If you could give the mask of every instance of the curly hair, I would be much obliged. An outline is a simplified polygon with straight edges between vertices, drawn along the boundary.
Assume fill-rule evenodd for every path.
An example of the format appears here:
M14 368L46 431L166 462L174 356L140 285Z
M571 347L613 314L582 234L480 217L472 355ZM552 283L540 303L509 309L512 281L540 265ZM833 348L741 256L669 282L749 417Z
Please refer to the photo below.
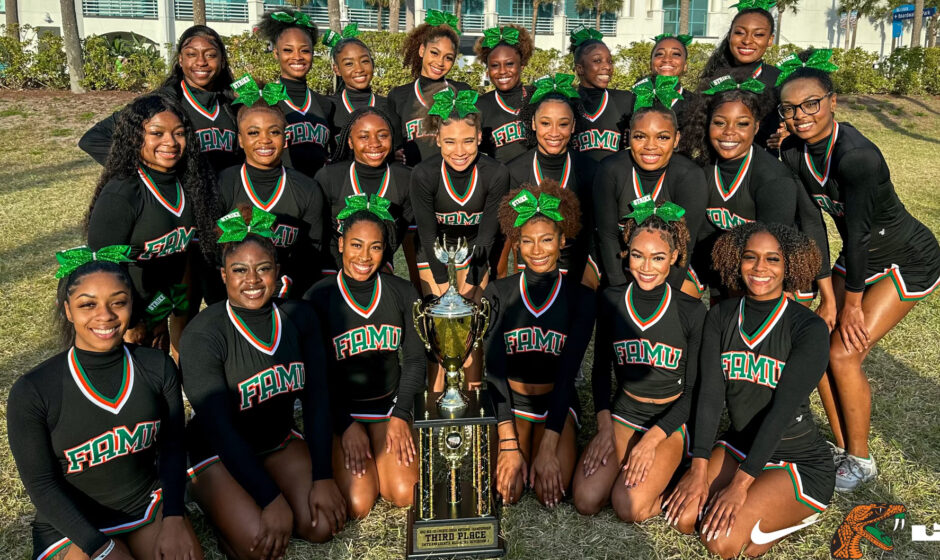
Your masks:
M318 36L318 30L315 24L311 22L312 27L303 26L296 23L283 22L277 20L272 17L273 12L269 12L263 16L258 26L258 32L261 37L269 42L272 48L276 48L277 42L282 34L290 29L299 29L308 35L311 44L311 48L316 44ZM277 11L283 12L295 18L301 12L285 8Z
M221 263L223 268L228 257L246 243L253 242L263 249L273 262L277 263L277 251L272 239L260 236L249 232L242 241L232 241L220 244L221 254ZM246 224L251 222L252 214L255 207L249 203L241 203L236 205L235 211L239 213ZM216 238L220 237L223 233L220 227L216 224L215 229Z
M657 215L653 215L638 225L633 217L627 218L621 222L623 226L623 240L628 248L619 254L621 259L628 257L631 245L636 236L643 231L650 231L659 235L668 245L671 251L678 251L676 265L681 267L685 266L688 256L688 244L690 240L690 233L684 219L673 221L666 221ZM659 202L658 207L663 204Z
M414 28L405 38L402 46L403 62L404 67L410 68L413 79L417 79L421 76L422 62L422 57L418 55L421 47L443 38L449 39L452 43L456 55L459 45L459 38L456 32L448 25L444 24L437 26L432 26L426 23L422 23Z
M686 97L689 103L689 110L692 115L689 121L680 133L678 143L673 151L688 157L700 165L707 163L707 151L704 156L699 148L701 144L701 135L695 131L700 129L701 125L691 124L696 122L694 114L704 111L697 107L701 102L697 97ZM641 108L632 113L626 131L626 141L629 146L630 139L629 134L641 117L650 113L657 113L667 118L672 124L675 131L679 133L678 121L675 112L670 108L664 106L657 99L652 106Z
M496 45L492 47L484 47L483 44L485 37L479 37L475 43L473 49L477 57L478 62L486 66L488 58L492 51L499 47L504 46L514 49L519 54L522 66L526 66L532 55L535 49L534 40L531 34L524 27L513 24L501 27L516 29L519 33L518 42L514 45L501 41Z
M75 338L75 330L72 324L68 319L65 310L65 304L74 292L77 286L86 275L102 272L113 274L126 287L133 298L134 294L133 282L125 266L112 262L95 260L80 266L67 276L60 279L57 286L53 322L61 348L65 348L73 345ZM131 316L131 325L135 324L135 317Z
M185 79L179 59L183 50L192 39L199 37L204 38L218 51L220 59L218 72L207 90L215 92L227 93L230 85L234 80L224 42L215 30L205 25L194 25L184 31L179 38L176 49L173 55L173 67L161 87L169 87L178 92L181 82Z
M822 70L806 67L802 67L797 69L786 78L781 85L781 90L790 82L800 79L811 79L817 81L819 85L824 91L831 92L835 91L834 85L832 80L830 74ZM805 62L815 51L815 49L808 49L798 53L798 57Z
M383 243L386 248L395 244L395 230L393 222L382 219L372 212L367 210L358 210L344 219L341 224L342 236L345 239L346 232L349 232L354 225L361 222L367 222L375 224L381 231Z
M729 30L722 39L707 61L702 72L699 90L706 90L709 86L706 77L727 74L729 69L738 66L738 64L732 55L728 38L738 19L745 15L752 14L758 14L767 19L770 30L770 34L773 35L775 30L775 24L773 16L768 11L761 8L748 8L738 12L730 23Z
M464 117L461 118L452 112L448 119L444 119L438 115L427 115L423 121L423 125L429 135L437 135L443 126L448 125L457 120L461 120L469 125L474 127L479 133L482 129L482 113L478 112L473 113L469 113Z
M565 237L573 239L581 230L581 211L579 201L575 193L568 189L562 189L556 180L547 179L536 185L532 183L524 183L513 189L504 197L499 206L498 217L501 230L511 244L515 246L520 240L522 226L534 220L544 220L554 224ZM556 197L560 201L558 209L564 219L560 222L555 222L543 215L537 214L517 228L514 224L518 214L509 203L524 189L530 191L534 196L538 197L543 193Z
M390 116L383 109L367 106L355 110L351 113L346 123L336 137L336 148L332 160L334 162L349 160L354 158L353 150L349 147L348 142L352 127L362 118L369 115L376 115L382 119L393 133L395 129Z
M819 271L822 263L820 252L814 241L795 228L783 224L773 223L749 222L722 234L716 241L711 254L713 267L720 275L723 284L731 290L741 290L743 282L741 276L741 259L750 237L758 233L768 233L776 239L784 256L785 276L782 289L789 292L798 291L809 291L813 280Z
M561 93L553 92L546 95L533 104L531 101L531 95L526 98L522 107L519 113L519 119L524 130L526 146L530 148L536 147L538 143L535 131L532 125L539 108L543 103L550 102L561 103L568 106L572 112L572 121L576 121L578 115L582 114L583 108L579 98L569 98ZM574 146L576 135L574 130L568 144L568 149L572 149Z

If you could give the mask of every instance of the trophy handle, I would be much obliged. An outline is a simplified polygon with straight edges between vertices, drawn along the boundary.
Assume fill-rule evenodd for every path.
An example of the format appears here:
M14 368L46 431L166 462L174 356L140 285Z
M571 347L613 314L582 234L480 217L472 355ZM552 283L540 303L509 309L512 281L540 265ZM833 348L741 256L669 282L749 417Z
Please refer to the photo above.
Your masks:
M431 351L431 348L426 331L426 311L422 307L423 301L419 299L415 301L413 308L413 322L418 335L424 344L427 351Z
M476 330L473 345L474 348L478 348L480 343L488 329L490 318L491 305L486 298L481 297L479 312L476 316L476 321L482 321L482 326Z

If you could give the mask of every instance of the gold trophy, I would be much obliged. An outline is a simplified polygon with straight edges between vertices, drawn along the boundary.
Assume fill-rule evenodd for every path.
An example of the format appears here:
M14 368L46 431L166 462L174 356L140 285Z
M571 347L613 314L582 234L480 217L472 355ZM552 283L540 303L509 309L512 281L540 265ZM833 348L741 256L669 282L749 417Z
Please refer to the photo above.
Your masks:
M473 349L478 347L489 322L490 306L484 298L479 305L460 295L456 288L456 263L465 261L470 253L464 238L449 247L446 238L435 244L435 256L448 266L449 287L444 294L428 303L416 301L413 311L415 327L424 344L445 370L445 389L442 393L426 392L415 400L415 427L418 433L419 482L415 485L413 505L409 512L406 557L412 559L490 557L503 556L505 545L499 534L499 519L495 512L491 482L491 433L497 422L487 392L478 389L466 395L462 390L463 376L462 366Z

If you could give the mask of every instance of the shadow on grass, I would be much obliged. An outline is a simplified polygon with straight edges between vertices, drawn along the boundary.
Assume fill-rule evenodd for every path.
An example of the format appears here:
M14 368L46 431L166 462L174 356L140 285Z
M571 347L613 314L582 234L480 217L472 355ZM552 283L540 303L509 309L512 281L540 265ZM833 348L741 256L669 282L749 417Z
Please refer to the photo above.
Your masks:
M900 96L900 98L920 107L929 112L936 115L940 115L940 111L938 111L933 108L925 103L920 99L915 97L909 96Z
M28 242L5 251L0 252L0 288L24 275L34 275L39 271L55 265L54 251L65 249L76 244L76 240L83 237L81 224L77 224L72 226L47 232L34 238Z
M0 194L6 194L44 187L49 183L78 172L84 172L92 168L97 172L102 168L91 157L86 156L60 163L29 170L20 169L12 172L0 173ZM67 197L76 193L74 192L63 192L63 196ZM23 180L23 175L28 175L28 180ZM81 204L87 203L82 199Z
M940 139L935 138L916 133L908 129L891 119L891 117L883 111L874 111L870 113L874 118L878 120L881 125L890 130L899 134L918 140L936 144L940 144ZM878 105L884 102L869 96L858 96L856 99L860 102L869 105Z

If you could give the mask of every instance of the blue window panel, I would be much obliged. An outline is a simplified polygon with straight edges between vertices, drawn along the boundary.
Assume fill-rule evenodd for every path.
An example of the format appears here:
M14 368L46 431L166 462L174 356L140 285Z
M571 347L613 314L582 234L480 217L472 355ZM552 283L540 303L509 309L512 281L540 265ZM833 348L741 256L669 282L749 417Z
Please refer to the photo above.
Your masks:
M707 35L707 22L708 0L690 0L689 33L694 36L698 37ZM664 13L663 30L664 33L678 34L679 26L679 17L680 5L679 0L663 0L663 9Z

